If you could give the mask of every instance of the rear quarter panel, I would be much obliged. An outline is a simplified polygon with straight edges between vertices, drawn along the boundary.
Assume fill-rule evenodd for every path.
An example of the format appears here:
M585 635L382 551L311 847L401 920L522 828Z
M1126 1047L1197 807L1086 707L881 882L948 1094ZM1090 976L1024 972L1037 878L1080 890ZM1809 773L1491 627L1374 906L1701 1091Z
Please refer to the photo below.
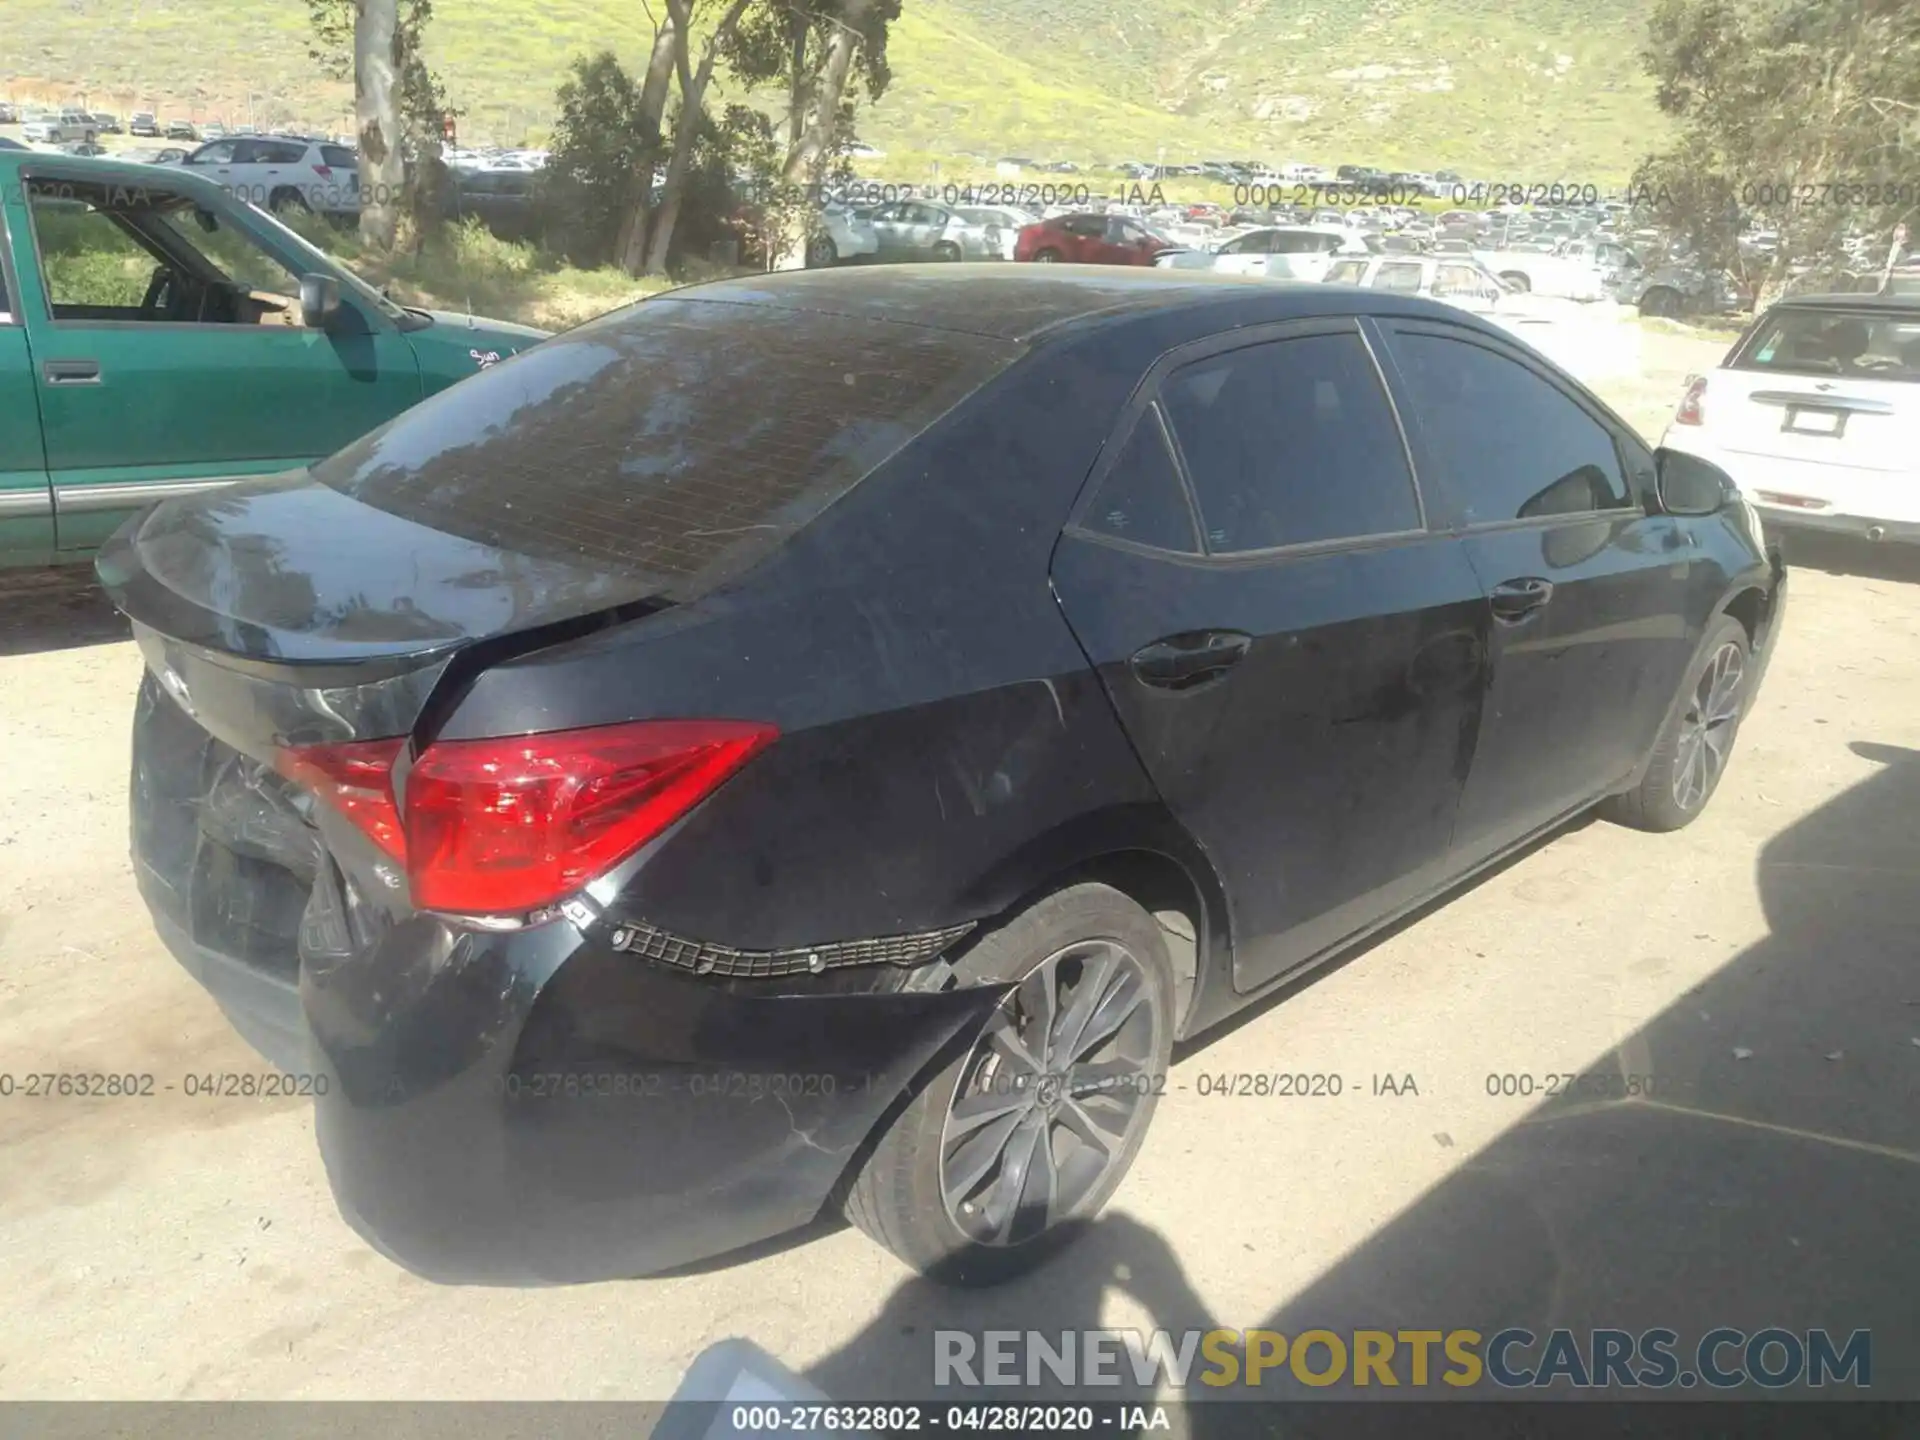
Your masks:
M477 678L441 733L457 737L597 724L635 718L702 715L764 719L780 726L782 738L668 835L628 881L621 908L684 936L752 949L874 937L953 924L999 912L1050 875L1149 831L1160 804L1054 599L1048 579L1050 553L1113 417L1149 362L1091 352L1052 355L1043 349L984 388L813 522L736 587L688 606L493 668Z

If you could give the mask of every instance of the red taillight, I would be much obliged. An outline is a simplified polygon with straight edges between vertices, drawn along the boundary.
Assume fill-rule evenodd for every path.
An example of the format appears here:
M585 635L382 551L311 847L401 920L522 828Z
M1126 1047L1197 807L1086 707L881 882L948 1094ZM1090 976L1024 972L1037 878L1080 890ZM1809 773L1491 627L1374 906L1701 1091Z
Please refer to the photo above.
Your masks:
M288 748L279 751L279 772L342 814L391 857L404 861L406 849L404 830L393 796L392 768L406 742L403 737L370 741Z
M330 179L332 175L332 171L330 167L324 164L315 164L310 167L319 177Z
M1703 400L1708 384L1707 377L1696 375L1688 378L1686 390L1675 414L1675 424L1698 426L1704 423Z
M394 807L390 769L403 740L285 750L281 769L341 811L390 855L405 862L415 907L476 915L525 912L552 905L598 877L681 818L778 734L772 726L736 721L676 720L644 722L522 737L442 742L429 746L406 776L404 810Z

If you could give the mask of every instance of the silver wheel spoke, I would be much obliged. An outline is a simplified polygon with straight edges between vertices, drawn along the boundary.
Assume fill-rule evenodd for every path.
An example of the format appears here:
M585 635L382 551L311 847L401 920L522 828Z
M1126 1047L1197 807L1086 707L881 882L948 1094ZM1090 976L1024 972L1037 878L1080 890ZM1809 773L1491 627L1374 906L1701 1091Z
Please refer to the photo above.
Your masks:
M1045 1168L1046 1162L1038 1161L1037 1156L1045 1138L1046 1124L1040 1116L1030 1114L1021 1121L1005 1146L1001 1172L987 1203L986 1218L996 1240L1003 1244L1012 1238L1014 1223L1029 1203L1028 1192L1036 1170Z
M1097 955L1084 961L1081 977L1074 986L1068 1008L1061 1016L1053 1033L1050 1050L1067 1057L1077 1057L1081 1051L1081 1038L1105 994L1117 963L1112 951L1103 946Z
M1007 1091L996 1090L975 1094L953 1104L949 1137L955 1139L965 1136L996 1119L1027 1107L1031 1085Z
M989 1124L963 1141L948 1154L945 1167L946 1175L943 1191L950 1207L958 1208L986 1177L1001 1158L1009 1139L1017 1129L1022 1117L1017 1114L1009 1114Z
M997 1012L988 1023L985 1038L990 1045L1025 1074L1036 1078L1045 1072L1045 1064L1029 1050L1018 1033L1010 1016L1003 1010Z
M1103 1162L1111 1155L1113 1143L1124 1133L1124 1122L1117 1127L1104 1124L1079 1101L1070 1099L1061 1107L1060 1116L1062 1124L1084 1144L1099 1152Z
M1123 971L1112 984L1082 1031L1069 1059L1080 1060L1116 1033L1141 1005L1145 998L1145 987L1138 976L1130 971Z

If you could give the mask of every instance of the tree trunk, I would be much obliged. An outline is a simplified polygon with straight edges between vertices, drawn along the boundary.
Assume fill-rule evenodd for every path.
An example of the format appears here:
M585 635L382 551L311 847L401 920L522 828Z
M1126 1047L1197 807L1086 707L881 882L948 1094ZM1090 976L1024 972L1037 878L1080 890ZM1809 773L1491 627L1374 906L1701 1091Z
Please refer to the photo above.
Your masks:
M404 178L404 159L400 144L396 51L398 36L396 0L355 0L354 55L355 94L362 201L359 231L365 244L389 253L396 244Z
M783 169L783 180L789 184L801 183L811 176L833 141L846 83L862 37L858 27L872 9L872 0L846 0L829 39L826 59L816 88L811 118L798 143L791 147Z
M647 251L652 186L661 129L674 68L677 27L672 12L658 28L641 92L641 122L648 149L635 171L636 192L618 242L617 262L628 275L639 276Z
M658 210L650 227L645 274L664 275L685 181L703 115L704 97L721 46L731 37L751 0L733 0L709 36L697 72L690 63L689 0L666 0L675 27L674 60L680 83L682 101L671 155Z

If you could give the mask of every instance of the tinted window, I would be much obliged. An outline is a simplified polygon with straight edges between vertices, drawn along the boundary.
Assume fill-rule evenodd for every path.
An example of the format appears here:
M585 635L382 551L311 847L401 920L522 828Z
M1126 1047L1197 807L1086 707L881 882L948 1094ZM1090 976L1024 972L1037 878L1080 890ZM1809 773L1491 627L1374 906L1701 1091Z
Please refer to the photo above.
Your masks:
M1190 553L1198 550L1190 508L1166 443L1165 434L1156 410L1150 409L1138 419L1081 522L1088 530L1167 550Z
M1061 221L1062 227L1070 234L1089 237L1104 234L1107 221L1103 217L1093 216L1074 216Z
M324 145L321 149L323 163L331 167L339 167L351 169L357 167L357 156L355 152L345 147L330 145Z
M652 578L669 598L683 598L754 562L1017 356L1017 347L984 337L825 313L663 297L642 302L569 331L424 402L315 467L315 479L379 509L469 540L538 557L593 563Z
M1283 237L1276 236L1268 232L1257 232L1233 240L1223 247L1221 253L1233 255L1246 255L1275 253L1281 250Z
M1422 519L1398 429L1365 344L1354 334L1330 334L1276 342L1233 351L1179 370L1162 389L1164 401L1194 486L1210 551L1235 552L1417 529Z
M1424 437L1461 499L1469 524L1602 510L1631 504L1611 433L1561 391L1520 364L1479 345L1434 335L1401 333L1394 340Z
M1349 259L1336 262L1330 267L1325 278L1328 283L1360 285L1364 279L1367 262L1360 260Z

